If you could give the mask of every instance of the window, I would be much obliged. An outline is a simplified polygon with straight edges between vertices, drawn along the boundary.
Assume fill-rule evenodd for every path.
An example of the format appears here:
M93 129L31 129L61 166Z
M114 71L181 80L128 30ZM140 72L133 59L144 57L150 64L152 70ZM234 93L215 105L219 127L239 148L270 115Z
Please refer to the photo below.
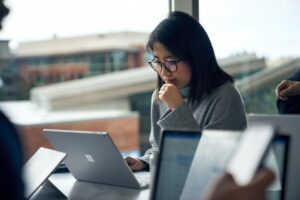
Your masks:
M98 83L98 79L116 71L126 70L130 62L133 68L143 66L143 49L149 33L168 13L168 0L75 0L61 0L57 1L49 0L38 1L34 0L21 1L15 0L6 0L5 2L11 10L0 34L0 39L9 38L12 62L9 66L9 71L7 77L18 77L10 81L14 83L2 91L1 100L14 100L15 109L25 109L26 112L19 110L17 120L25 120L29 127L22 131L26 134L26 129L41 135L42 129L49 125L52 114L57 112L63 115L64 123L50 124L53 129L58 124L63 125L67 129L74 129L75 126L87 130L93 129L107 131L111 130L111 135L125 134L124 138L129 141L121 141L115 138L118 146L122 145L122 151L135 149L139 151L139 145L131 141L138 140L139 130L148 130L150 121L146 110L151 109L141 105L130 107L131 97L139 94L128 95L121 84L118 89L112 87L118 80L113 83ZM123 125L119 128L113 127L114 120L120 118L121 114L114 118L110 117L101 121L101 117L112 115L111 112L128 112L128 120L134 121L132 127ZM38 147L48 144L35 143L29 138L24 137L26 149L26 155L31 155ZM23 113L32 113L32 116L37 116L42 123L31 130L30 121ZM28 111L19 100L25 100L29 105L34 104L35 110ZM141 91L142 100L149 99L149 91ZM89 116L97 116L89 122L83 120L84 116L90 112ZM115 99L103 100L112 93L116 94L120 93L124 96L116 95ZM137 116L134 111L142 112L141 118L137 119L131 116ZM87 70L79 71L74 69L80 65ZM73 116L83 117L82 119L72 121ZM39 73L32 74L32 79L30 82L30 72L35 71ZM69 112L83 112L86 114L74 114ZM83 126L79 123L90 123ZM122 133L117 133L116 130L122 130ZM147 145L149 140L143 140ZM135 121L140 128L136 128ZM144 12L149 9L153 12ZM130 53L132 58L127 59ZM104 91L98 92L102 87ZM96 115L103 112L100 117ZM125 149L123 144L128 144ZM40 112L46 114L40 116Z
M300 33L300 29L297 25L300 20L300 5L298 0L267 0L263 1L257 0L250 1L228 0L223 1L211 0L200 0L199 6L200 10L200 22L206 30L212 42L215 52L220 64L224 69L234 76L237 86L247 86L245 90L241 90L242 95L246 104L247 113L276 113L276 98L274 94L275 86L283 79L288 77L285 74L280 72L283 68L291 68L290 76L295 71L289 63L299 56ZM276 70L279 75L274 76Z

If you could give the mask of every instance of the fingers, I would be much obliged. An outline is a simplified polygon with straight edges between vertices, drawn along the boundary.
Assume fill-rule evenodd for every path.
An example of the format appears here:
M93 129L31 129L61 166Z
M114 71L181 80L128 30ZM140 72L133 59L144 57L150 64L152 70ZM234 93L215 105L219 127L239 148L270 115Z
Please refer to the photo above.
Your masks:
M126 157L125 160L130 167L132 167L137 161L137 160L131 157Z
M287 100L288 98L288 96L293 95L293 89L294 91L293 87L295 83L296 82L288 80L284 80L276 87L275 92L276 96L280 99L283 100Z
M159 95L161 95L165 93L166 89L165 85L162 85L159 91Z
M172 90L172 87L176 87L175 85L168 83L164 83L166 84L162 85L159 91L159 99L163 100L166 98L164 98L167 93L171 90Z
M289 88L287 88L282 91L281 91L280 95L285 96L292 96L299 95L300 93L300 82L294 82L294 81L287 87Z
M289 81L288 80L284 80L280 82L277 86L275 90L275 93L277 97L280 97L280 92L284 89L288 87L289 83Z
M209 189L202 199L209 200L228 200L228 199L232 200L231 195L231 194L235 192L237 187L238 187L234 181L233 176L230 174L226 172L224 173L223 173Z
M176 87L174 84L166 83L162 85L159 92L163 92L168 90L168 89L172 87Z
M141 169L141 165L138 163L136 163L130 166L130 167L132 171L140 171Z
M217 182L221 184L227 183L230 182L235 183L235 182L233 177L230 173L226 172L224 173L220 176L220 177Z
M275 177L272 171L268 170L269 169L265 169L260 171L260 172L251 183L245 186L238 186L235 182L232 176L228 173L224 173L210 190L207 195L205 199L214 200L242 200L240 199L247 200L251 200L255 199L256 200L265 199L265 191L268 186L272 183Z
M163 100L163 97L166 91L165 88L161 87L161 89L159 91L159 96L158 94L159 99Z
M290 96L289 92L289 88L282 90L279 94L278 98L282 100L288 100L288 96Z
M300 82L296 81L286 80L284 80L279 83L281 84L278 84L275 90L275 93L278 98L282 100L287 100L289 96L293 96L300 95Z
M170 83L165 83L161 88L158 96L159 98L169 109L174 110L183 103L183 100L180 92L178 88L174 84Z
M262 169L252 182L249 185L249 187L255 188L257 190L266 190L267 187L274 181L275 177L274 173L271 170L267 169Z
M291 88L285 88L287 89L283 89L283 90L279 92L279 97L284 99L288 98L286 97L292 94Z
M143 167L143 163L140 161L134 158L130 157L126 157L125 160L130 168L131 168L132 171L140 171Z
M134 159L135 158L130 157L126 157L125 160L127 163L131 163Z

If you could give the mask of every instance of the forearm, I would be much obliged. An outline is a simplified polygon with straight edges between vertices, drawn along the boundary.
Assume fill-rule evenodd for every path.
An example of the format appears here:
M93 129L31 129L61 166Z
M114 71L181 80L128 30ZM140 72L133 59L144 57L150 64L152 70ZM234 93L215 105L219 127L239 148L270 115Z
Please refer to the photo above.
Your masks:
M192 130L199 131L201 130L190 109L187 103L183 103L173 111L169 110L158 120L157 124L164 130Z

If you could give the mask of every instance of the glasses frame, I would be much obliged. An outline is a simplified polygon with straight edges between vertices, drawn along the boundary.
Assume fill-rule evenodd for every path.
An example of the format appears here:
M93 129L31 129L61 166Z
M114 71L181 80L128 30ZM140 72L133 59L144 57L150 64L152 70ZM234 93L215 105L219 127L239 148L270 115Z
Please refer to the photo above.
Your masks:
M155 61L154 59L148 62L152 69L158 73L160 73L161 72L163 67L169 72L177 72L178 68L177 64L182 61L180 60L182 59L179 59L175 61L165 61L165 62ZM175 71L171 71L167 66L166 68L166 64L164 64L168 62L170 62L174 63L176 68L175 68L176 70ZM154 67L154 63L159 63L160 65L160 69L159 71L155 69L157 68Z

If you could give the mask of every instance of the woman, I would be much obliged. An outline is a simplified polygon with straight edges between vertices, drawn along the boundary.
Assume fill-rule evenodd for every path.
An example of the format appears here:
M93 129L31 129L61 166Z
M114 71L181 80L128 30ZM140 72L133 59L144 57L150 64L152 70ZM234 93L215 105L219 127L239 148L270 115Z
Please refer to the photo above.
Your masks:
M193 18L187 14L177 11L170 14L168 18L162 21L154 30L150 35L147 48L152 51L154 58L149 63L154 70L158 73L158 82L157 87L152 96L151 117L151 126L150 141L152 148L147 151L144 156L138 159L127 157L126 161L133 171L147 170L149 166L149 158L153 151L158 151L158 147L157 142L163 130L168 129L177 130L184 129L200 131L204 129L220 129L241 130L246 127L246 120L243 102L239 93L234 86L232 77L225 72L218 66L214 52L208 36L202 26Z

